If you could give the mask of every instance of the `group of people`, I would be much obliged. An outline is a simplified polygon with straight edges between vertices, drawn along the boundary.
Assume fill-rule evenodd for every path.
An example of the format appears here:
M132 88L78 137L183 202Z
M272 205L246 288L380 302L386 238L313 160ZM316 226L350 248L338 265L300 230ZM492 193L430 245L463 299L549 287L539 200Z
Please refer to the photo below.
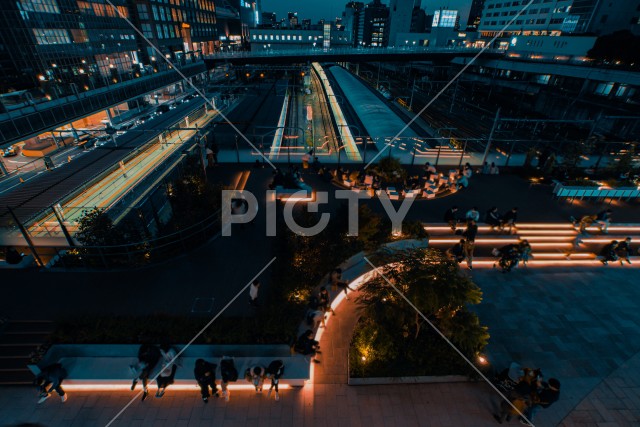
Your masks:
M601 256L601 261L604 265L608 265L609 262L619 261L621 266L624 265L624 261L631 265L630 256L632 252L631 245L631 237L626 237L625 240L619 241L613 240L603 248L600 254Z
M175 376L179 363L176 350L170 346L165 345L141 344L138 353L138 362L130 367L134 377L131 387L132 392L138 383L142 382L143 389L142 402L146 399L148 392L148 382L157 365L161 363L160 371L156 378L158 389L155 396L159 398L163 396L168 386L174 383ZM218 390L216 379L216 373L217 365L200 358L196 360L194 370L194 378L200 389L203 402L207 403L210 396L218 397L223 396L225 401L229 401L230 395L228 388L229 383L238 381L238 372L232 357L223 356L220 361L221 381L221 394ZM42 403L49 398L54 390L61 398L62 402L66 401L68 396L62 387L62 382L67 376L67 371L59 362L42 368L34 381L40 393L38 403ZM275 390L275 401L279 400L278 382L284 374L285 366L282 360L274 360L266 367L256 365L247 369L245 373L245 379L254 385L256 392L260 393L265 379L271 379L271 386L268 392L268 398Z
M308 328L298 338L292 347L294 351L303 355L312 357L313 362L321 363L315 356L321 353L319 343L315 340L313 331L321 327L326 327L325 321L329 313L336 315L331 306L331 296L326 286L322 286L317 294L311 295L308 306L306 321ZM342 268L335 268L329 275L328 284L331 288L334 294L344 292L345 299L349 300L348 291L356 291L349 286L349 281L342 278Z
M507 229L509 233L514 233L516 229L516 224L518 217L518 208L514 207L503 214L499 213L497 206L493 206L485 213L484 222L491 227L492 231L496 229L500 231ZM454 233L459 224L467 223L472 220L477 224L481 220L480 213L477 207L473 207L461 217L459 213L459 207L454 205L444 213L444 220L451 228Z
M506 245L500 248L494 248L492 252L494 256L498 257L497 261L493 263L493 268L499 267L503 273L508 273L521 262L525 267L531 256L532 248L528 241L525 239L515 243Z
M510 367L504 370L496 376L495 383L510 401L501 401L499 413L493 416L499 424L505 421L510 421L513 416L518 416L522 424L532 424L536 415L541 409L548 408L560 398L560 380L552 378L544 382L542 373L540 369L523 368L516 363L512 363Z
M469 270L473 270L473 259L475 248L475 241L478 231L478 223L480 220L480 213L477 207L473 207L461 218L458 213L458 207L454 206L447 210L444 216L444 220L451 228L454 232L462 237L455 245L446 251L447 255L458 263L465 261ZM515 207L504 215L499 215L496 207L492 207L485 216L485 220L493 230L496 226L501 230L508 226L510 231L515 229L518 209ZM525 240L528 251L525 258L518 258L527 261L530 254L530 247ZM464 230L457 228L460 223L466 223Z
M572 216L570 219L574 226L578 228L579 234L584 235L588 235L586 228L594 224L596 224L600 229L601 233L608 234L608 228L611 222L612 216L612 209L606 209L601 211L596 214L584 215L578 220Z

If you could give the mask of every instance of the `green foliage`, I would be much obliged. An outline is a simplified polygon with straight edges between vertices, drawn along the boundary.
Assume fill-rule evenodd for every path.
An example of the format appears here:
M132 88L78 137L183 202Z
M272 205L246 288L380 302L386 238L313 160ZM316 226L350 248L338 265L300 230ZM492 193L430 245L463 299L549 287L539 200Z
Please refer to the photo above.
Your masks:
M374 173L378 175L384 185L399 183L403 183L406 179L407 173L406 169L404 168L399 160L393 157L387 157L381 159L373 168Z
M380 275L361 286L360 302L363 306L363 317L353 340L350 354L352 375L381 376L418 375L470 374L464 362L429 325ZM380 252L374 256L374 264L379 265L385 277L471 360L487 345L489 336L486 327L481 326L478 317L468 309L468 305L481 303L482 292L468 277L460 273L458 266L441 251L434 249L412 249L398 252Z
M102 209L95 208L85 212L78 222L78 231L75 236L78 242L85 246L110 246L115 245L121 242L120 232L115 228L111 219Z
M419 239L425 239L430 237L427 231L426 231L422 222L418 220L412 221L404 221L402 225L402 231L404 238Z
M167 231L179 230L184 229L209 217L221 208L221 187L208 182L204 177L200 168L196 165L189 165L185 174L170 184L167 189L168 196L173 211L173 215Z

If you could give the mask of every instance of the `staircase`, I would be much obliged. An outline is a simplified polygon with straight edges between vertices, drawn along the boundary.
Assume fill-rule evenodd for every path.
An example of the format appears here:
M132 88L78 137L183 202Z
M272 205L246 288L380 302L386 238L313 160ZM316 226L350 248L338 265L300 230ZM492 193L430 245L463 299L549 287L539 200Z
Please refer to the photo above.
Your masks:
M565 223L519 223L512 235L507 231L492 230L489 226L479 225L476 240L473 267L492 267L497 258L491 254L492 249L527 239L532 248L532 255L527 265L531 267L560 267L583 266L595 267L603 265L597 257L603 247L613 240L621 241L628 237L632 238L633 255L637 255L637 248L640 241L640 224L616 224L609 227L608 234L602 233L598 227L588 227L586 231L590 234L580 236L580 245L574 248L574 242L578 235L578 231L570 222ZM444 250L448 249L458 242L463 237L454 234L447 224L425 224L425 230L430 234L429 246ZM631 256L632 265L625 263L624 267L640 266L640 259L636 256ZM619 263L610 263L609 266L620 265Z
M32 384L34 377L27 365L31 363L31 356L39 346L45 343L48 336L54 329L54 324L49 321L23 320L7 320L3 325L0 334L0 385L21 385Z

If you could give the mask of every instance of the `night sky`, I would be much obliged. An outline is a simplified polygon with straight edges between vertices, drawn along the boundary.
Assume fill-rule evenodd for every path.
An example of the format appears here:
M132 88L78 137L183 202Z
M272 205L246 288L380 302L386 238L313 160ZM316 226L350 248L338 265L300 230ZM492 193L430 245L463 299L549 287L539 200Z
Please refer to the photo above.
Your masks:
M332 20L336 17L340 17L348 0L262 0L262 10L266 12L275 12L277 15L277 19L286 18L288 12L298 12L298 20L310 18L314 23L321 19ZM462 16L466 18L472 0L422 0L422 8L429 13L438 8L443 7L447 7L450 9L459 9ZM366 4L373 0L355 0L360 1ZM390 0L382 0L382 3L389 5Z

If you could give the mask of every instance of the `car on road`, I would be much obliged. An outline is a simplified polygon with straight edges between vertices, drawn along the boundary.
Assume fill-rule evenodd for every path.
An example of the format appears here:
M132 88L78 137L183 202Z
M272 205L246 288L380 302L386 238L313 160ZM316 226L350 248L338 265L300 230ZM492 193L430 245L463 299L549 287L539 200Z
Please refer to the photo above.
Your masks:
M138 118L139 123L142 124L153 119L156 116L153 114L148 114Z
M2 150L2 156L5 157L9 157L16 156L18 153L18 148L14 145L12 145L6 148L7 149Z
M162 104L156 109L156 113L158 114L162 114L167 112L171 109L170 105L166 104Z
M87 149L96 146L98 139L98 138L93 137L95 138L89 138L81 140L77 143L77 146L81 148L86 150Z
M103 146L109 142L111 141L111 136L107 135L104 135L97 138L96 137L95 146L98 147Z

